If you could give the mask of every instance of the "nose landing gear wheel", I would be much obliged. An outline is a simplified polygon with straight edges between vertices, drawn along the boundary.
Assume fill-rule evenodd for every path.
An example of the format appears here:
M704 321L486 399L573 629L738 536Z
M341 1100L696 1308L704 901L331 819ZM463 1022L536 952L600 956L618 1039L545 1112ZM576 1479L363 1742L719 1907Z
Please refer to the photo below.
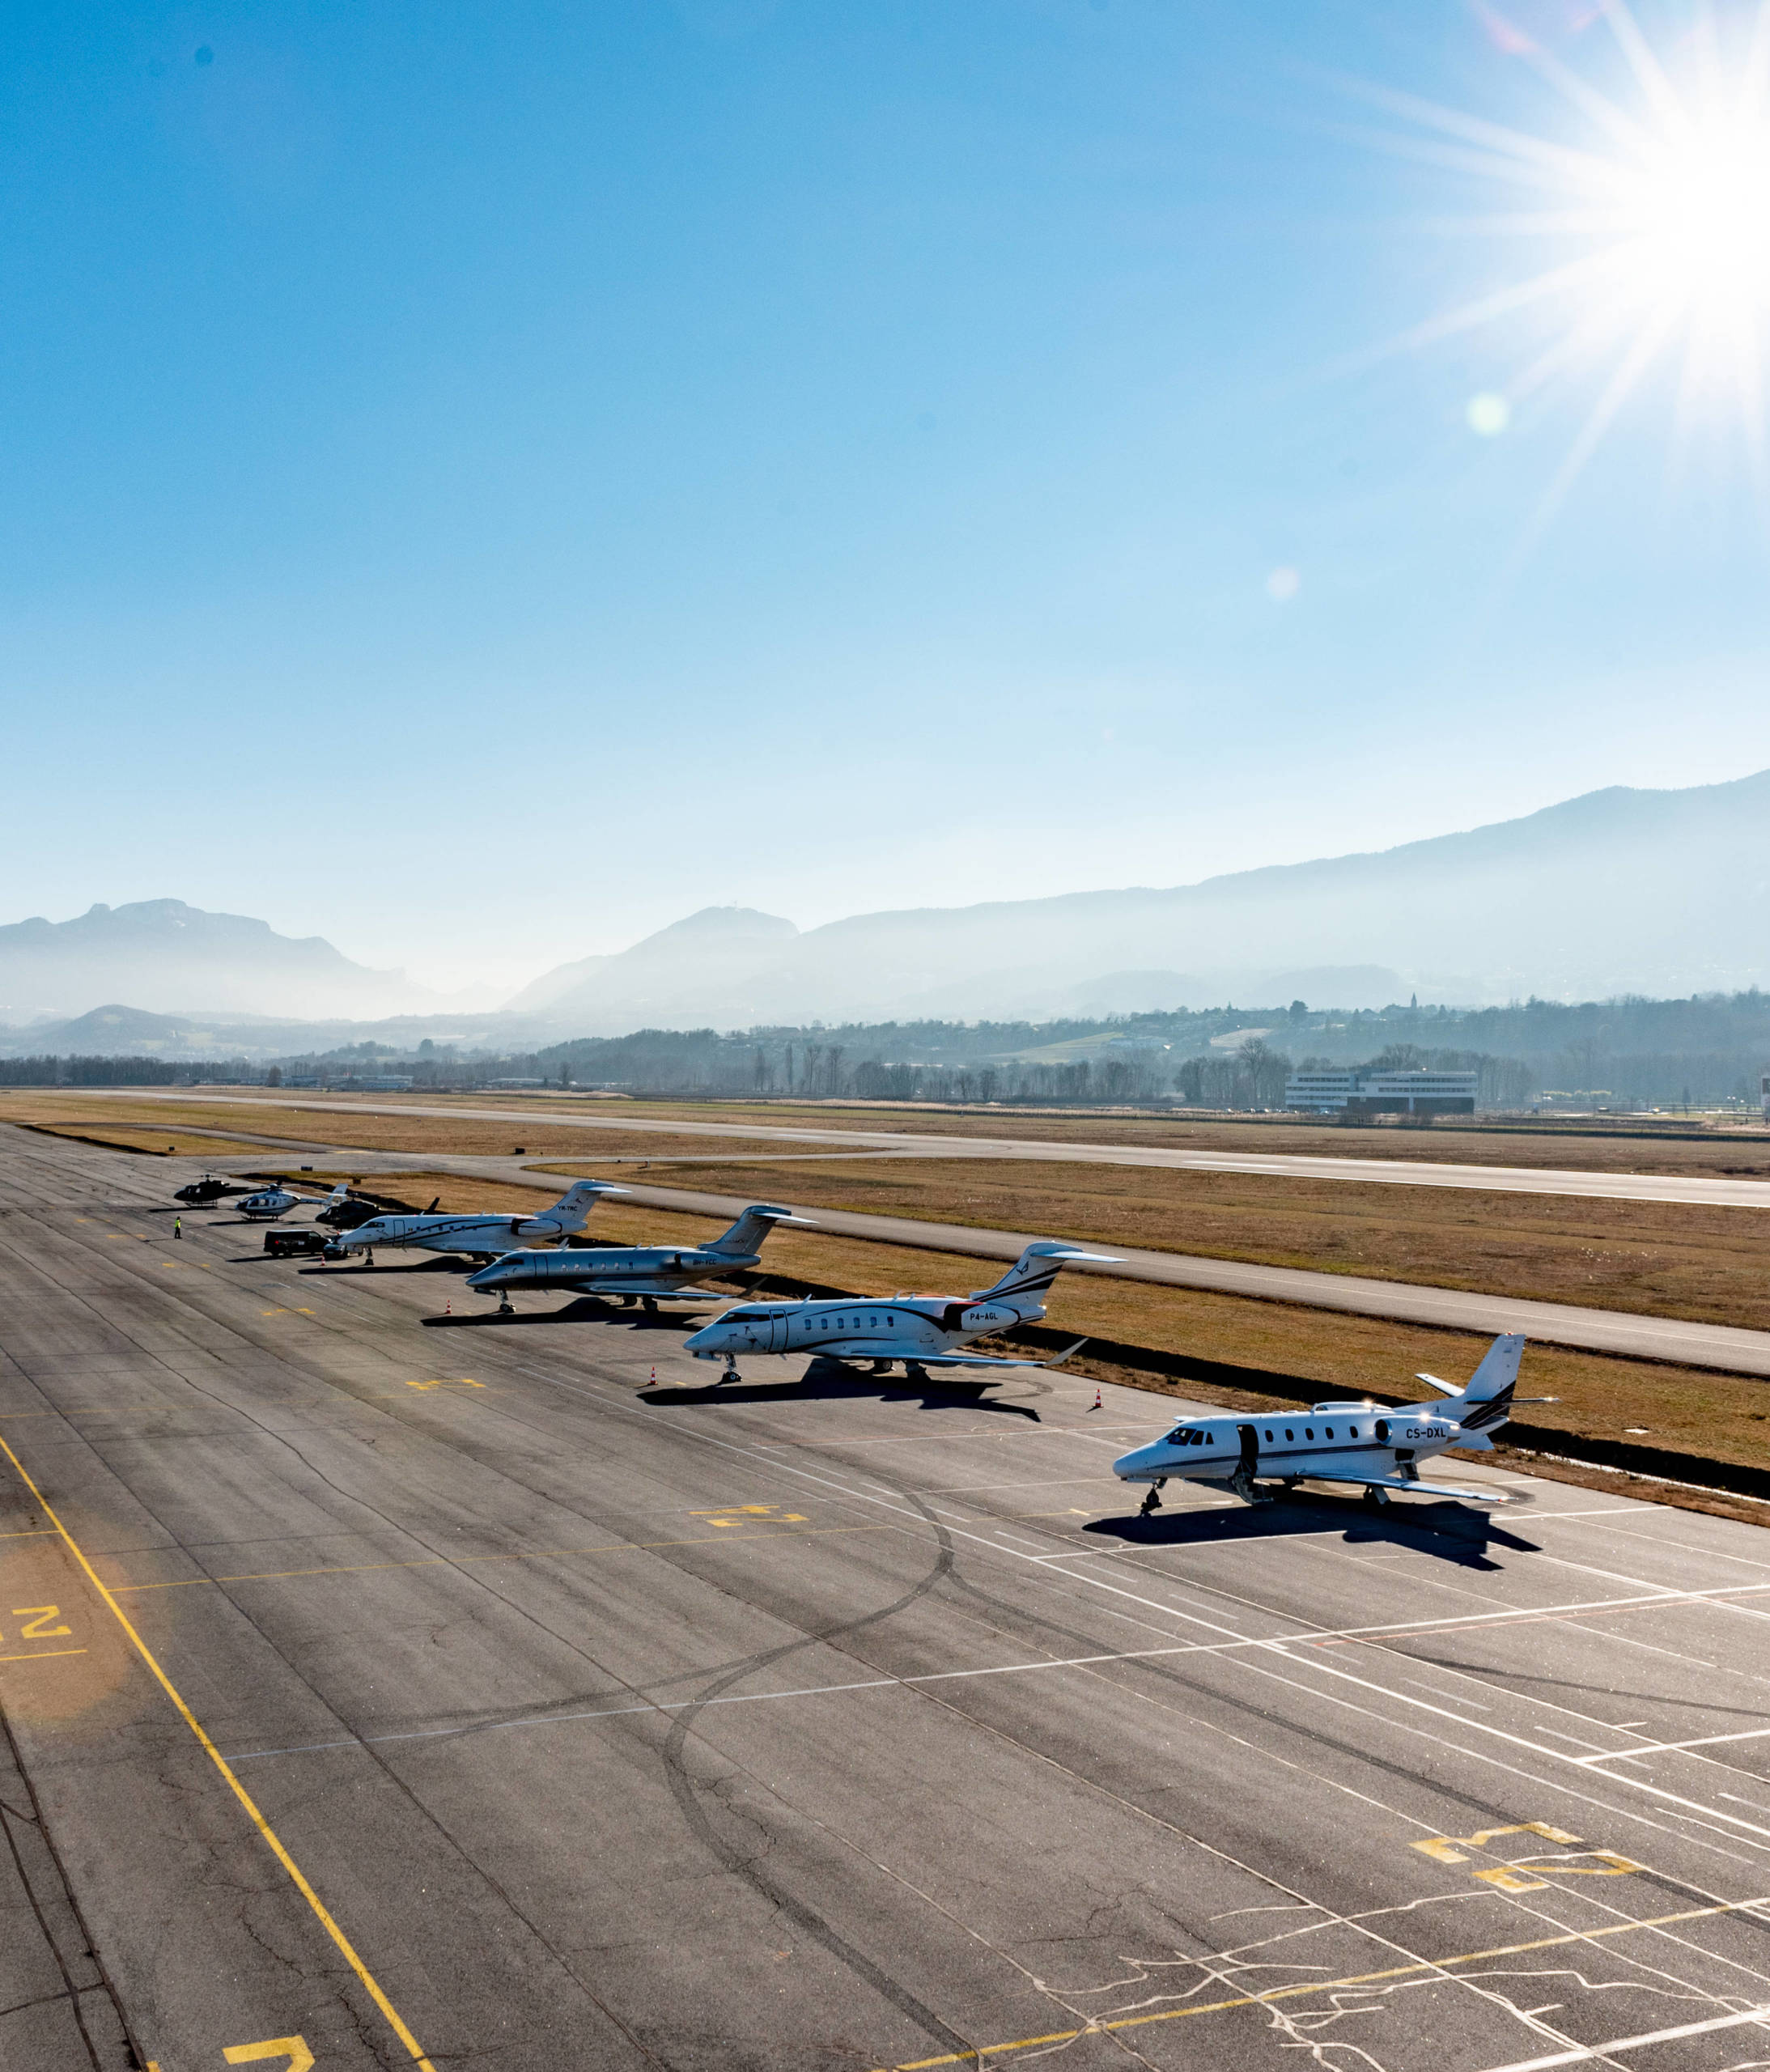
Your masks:
M719 1378L719 1384L741 1382L741 1377L737 1369L735 1354L728 1352L724 1356L724 1369Z
M496 1314L501 1316L514 1314L513 1306L507 1296L502 1296Z
M1148 1516L1161 1507L1160 1490L1162 1484L1152 1484L1139 1510L1139 1516Z

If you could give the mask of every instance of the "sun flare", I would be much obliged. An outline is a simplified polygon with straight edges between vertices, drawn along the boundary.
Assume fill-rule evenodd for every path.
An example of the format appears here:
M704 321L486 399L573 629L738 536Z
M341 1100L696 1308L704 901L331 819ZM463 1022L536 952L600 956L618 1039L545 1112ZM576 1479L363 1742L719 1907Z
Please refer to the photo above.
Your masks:
M1770 338L1770 0L1730 11L1730 42L1713 6L1703 3L1672 64L1650 44L1624 0L1612 0L1590 16L1588 31L1611 36L1625 62L1628 91L1614 97L1497 14L1482 10L1490 34L1554 89L1571 113L1567 134L1535 135L1403 95L1371 96L1406 125L1379 140L1388 148L1467 176L1513 205L1441 223L1443 230L1535 250L1547 263L1522 266L1504 284L1417 327L1397 344L1411 346L1525 319L1532 337L1510 376L1471 401L1471 428L1495 436L1541 391L1596 382L1579 431L1546 497L1542 517L1558 503L1628 398L1658 362L1677 357L1679 427L1706 419L1739 431L1761 504L1770 509L1770 471L1765 468L1765 344Z

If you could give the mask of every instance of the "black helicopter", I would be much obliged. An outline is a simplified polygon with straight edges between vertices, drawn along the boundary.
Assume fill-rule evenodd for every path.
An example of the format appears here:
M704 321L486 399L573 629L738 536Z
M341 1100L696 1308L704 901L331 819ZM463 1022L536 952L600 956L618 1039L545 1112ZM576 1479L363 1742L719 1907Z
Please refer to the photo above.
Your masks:
M255 1191L253 1186L232 1183L206 1173L202 1178L176 1191L174 1199L192 1208L209 1207L225 1196L248 1194Z

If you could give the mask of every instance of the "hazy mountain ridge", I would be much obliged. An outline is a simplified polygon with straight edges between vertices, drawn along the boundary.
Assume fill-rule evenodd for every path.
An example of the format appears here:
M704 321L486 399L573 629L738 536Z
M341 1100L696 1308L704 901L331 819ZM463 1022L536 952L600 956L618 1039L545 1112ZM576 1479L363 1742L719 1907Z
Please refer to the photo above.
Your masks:
M124 1000L146 1012L187 1015L377 1016L443 1006L438 996L413 983L400 971L376 971L354 962L321 937L288 938L254 918L207 911L168 898L111 907L98 903L83 915L58 923L38 916L0 928L0 1019L18 1022L46 1016L82 1016L99 1003Z
M1281 980L1301 974L1348 988L1337 1006L1381 1005L1365 989L1394 981L1396 991L1477 1005L1532 995L1565 999L1731 990L1770 981L1770 949L1738 924L1770 889L1770 771L1730 783L1666 792L1609 788L1517 819L1376 851L1239 873L1178 888L1081 893L960 908L888 911L854 916L805 932L742 909L711 909L610 958L562 991L554 973L528 991L547 1024L562 1033L613 1034L641 1025L724 1025L949 1016L1008 1017L1067 1013L1080 988L1100 1012L1131 1009L1101 992L1114 975L1161 976L1176 1004L1281 996ZM695 945L688 955L670 955L673 940Z
M1770 983L1770 947L1759 923L1770 889L1770 771L1730 783L1665 792L1611 787L1521 817L1393 848L1229 874L1186 887L1086 892L958 908L877 911L800 932L790 919L742 907L707 907L622 951L562 962L516 994L501 1013L472 1014L394 974L367 970L319 938L282 938L262 923L161 900L1 928L0 1022L79 1015L61 1034L36 1026L0 1032L0 1049L100 1047L105 1027L91 1025L94 1000L208 1024L231 1053L283 1054L323 1047L310 1024L325 1021L326 1044L365 1037L509 1046L636 1030L944 1020L1041 1020L1289 1001L1358 1010L1409 997L1478 1007L1533 996L1567 1000L1733 991ZM251 1016L274 1017L279 1041L243 1024ZM181 1048L184 1037L164 1030L143 1042Z

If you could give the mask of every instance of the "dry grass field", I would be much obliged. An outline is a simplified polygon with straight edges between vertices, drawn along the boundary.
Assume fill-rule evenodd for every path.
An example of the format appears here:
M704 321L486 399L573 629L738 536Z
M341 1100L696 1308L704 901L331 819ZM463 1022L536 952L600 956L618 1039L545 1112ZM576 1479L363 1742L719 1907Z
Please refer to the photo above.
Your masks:
M1770 1217L1758 1211L1339 1182L1186 1170L1008 1161L920 1160L670 1166L660 1182L687 1189L898 1216L1390 1280L1770 1329ZM592 1174L591 1161L549 1165L561 1174Z
M1187 1170L1023 1161L792 1157L761 1144L749 1162L732 1162L744 1141L699 1139L596 1132L489 1123L464 1116L386 1116L304 1109L278 1103L276 1132L347 1150L508 1157L520 1142L535 1168L566 1177L638 1177L643 1161L659 1182L685 1189L1069 1237L1110 1246L1118 1244L1770 1329L1769 1225L1759 1210L1608 1201ZM239 1129L264 1123L264 1103L155 1109L153 1125L94 1098L12 1093L0 1098L0 1116L142 1148L178 1140L179 1128ZM221 1157L225 1147L208 1139L184 1138L194 1157ZM230 1148L276 1163L280 1154L241 1139Z

